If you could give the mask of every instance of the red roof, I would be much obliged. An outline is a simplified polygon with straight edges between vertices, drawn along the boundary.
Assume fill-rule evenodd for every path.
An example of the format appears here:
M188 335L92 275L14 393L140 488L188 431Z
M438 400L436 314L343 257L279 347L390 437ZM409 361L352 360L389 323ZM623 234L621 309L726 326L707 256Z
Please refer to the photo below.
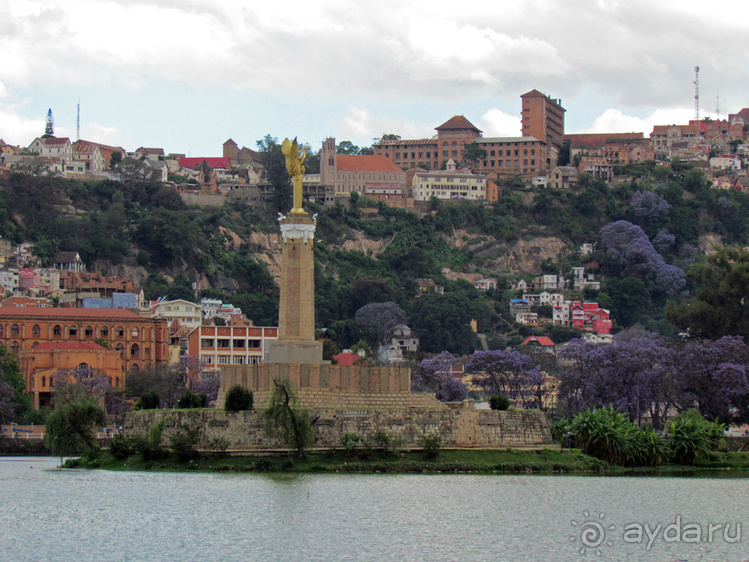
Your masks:
M43 137L42 140L43 143L48 146L63 145L69 143L69 138L65 137L66 138L48 137Z
M106 350L106 348L94 342L41 342L32 349L36 351L57 350Z
M463 116L454 116L446 122L436 128L437 131L446 130L465 129L469 129L474 131L478 133L482 132Z
M197 166L201 166L204 160L212 169L218 168L221 169L231 169L231 164L228 157L185 157L179 159L179 165L185 168L193 169Z
M530 336L520 345L527 345L530 343L534 342L539 344L543 347L554 347L555 345L553 341L549 337L543 336Z
M380 155L337 155L337 171L348 171L353 172L357 171L364 172L402 172L402 170L397 166L387 157Z
M361 357L357 354L350 352L345 352L332 356L338 365L347 366L351 366L357 364L361 361Z
M36 317L58 318L62 319L83 318L134 320L147 320L147 318L142 317L128 310L122 309L94 309L72 308L34 308L0 307L0 318L13 317Z

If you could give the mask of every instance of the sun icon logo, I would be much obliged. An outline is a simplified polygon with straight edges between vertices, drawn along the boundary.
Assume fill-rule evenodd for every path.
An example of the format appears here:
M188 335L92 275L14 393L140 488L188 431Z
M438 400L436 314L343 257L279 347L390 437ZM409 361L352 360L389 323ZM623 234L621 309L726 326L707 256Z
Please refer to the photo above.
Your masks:
M583 555L590 553L600 557L601 554L600 547L604 545L609 546L613 546L613 541L606 539L606 530L613 531L616 527L612 525L605 526L604 518L605 514L601 513L596 517L590 515L589 511L584 511L583 515L585 519L580 522L572 520L572 525L578 529L577 534L570 537L571 542L581 541L582 546L578 552Z

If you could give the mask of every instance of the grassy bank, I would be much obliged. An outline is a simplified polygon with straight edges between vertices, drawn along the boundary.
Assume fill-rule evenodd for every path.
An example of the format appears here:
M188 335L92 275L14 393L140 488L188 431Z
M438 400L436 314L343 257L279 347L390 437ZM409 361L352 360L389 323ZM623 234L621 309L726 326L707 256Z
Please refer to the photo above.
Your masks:
M156 460L144 461L141 455L133 455L121 461L105 451L94 459L85 457L66 461L66 468L92 468L133 471L189 471L235 473L258 472L325 473L382 473L405 474L413 473L520 474L576 474L609 475L645 474L662 475L687 475L707 471L718 473L749 473L749 453L720 453L694 466L663 465L657 468L629 469L607 463L584 454L577 450L550 450L528 451L508 450L441 450L436 458L429 458L422 452L405 452L392 455L378 453L350 456L340 451L309 454L306 459L301 460L286 456L251 456L229 457L203 456L186 461L171 456Z

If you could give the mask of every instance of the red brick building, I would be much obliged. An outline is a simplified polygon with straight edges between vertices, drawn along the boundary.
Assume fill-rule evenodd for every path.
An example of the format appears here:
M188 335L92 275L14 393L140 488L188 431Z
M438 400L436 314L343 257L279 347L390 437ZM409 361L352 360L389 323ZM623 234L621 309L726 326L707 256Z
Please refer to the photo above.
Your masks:
M34 348L43 342L106 342L110 349L117 351L123 359L126 370L136 370L151 366L167 364L169 338L167 321L142 317L130 311L118 309L37 308L0 307L0 345L6 345L13 353Z

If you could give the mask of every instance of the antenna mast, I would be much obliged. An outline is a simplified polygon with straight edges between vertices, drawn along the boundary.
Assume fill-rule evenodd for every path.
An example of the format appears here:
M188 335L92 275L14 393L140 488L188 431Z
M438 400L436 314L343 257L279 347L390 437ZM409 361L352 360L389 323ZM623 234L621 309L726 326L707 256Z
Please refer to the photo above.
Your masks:
M717 120L720 121L720 109L719 98L719 94L717 94L716 97L716 106Z
M694 67L695 74L695 78L694 82L695 88L694 102L695 108L695 120L699 122L699 65Z
M80 99L78 99L77 108L77 119L76 124L77 122L76 136L76 140L80 140Z

